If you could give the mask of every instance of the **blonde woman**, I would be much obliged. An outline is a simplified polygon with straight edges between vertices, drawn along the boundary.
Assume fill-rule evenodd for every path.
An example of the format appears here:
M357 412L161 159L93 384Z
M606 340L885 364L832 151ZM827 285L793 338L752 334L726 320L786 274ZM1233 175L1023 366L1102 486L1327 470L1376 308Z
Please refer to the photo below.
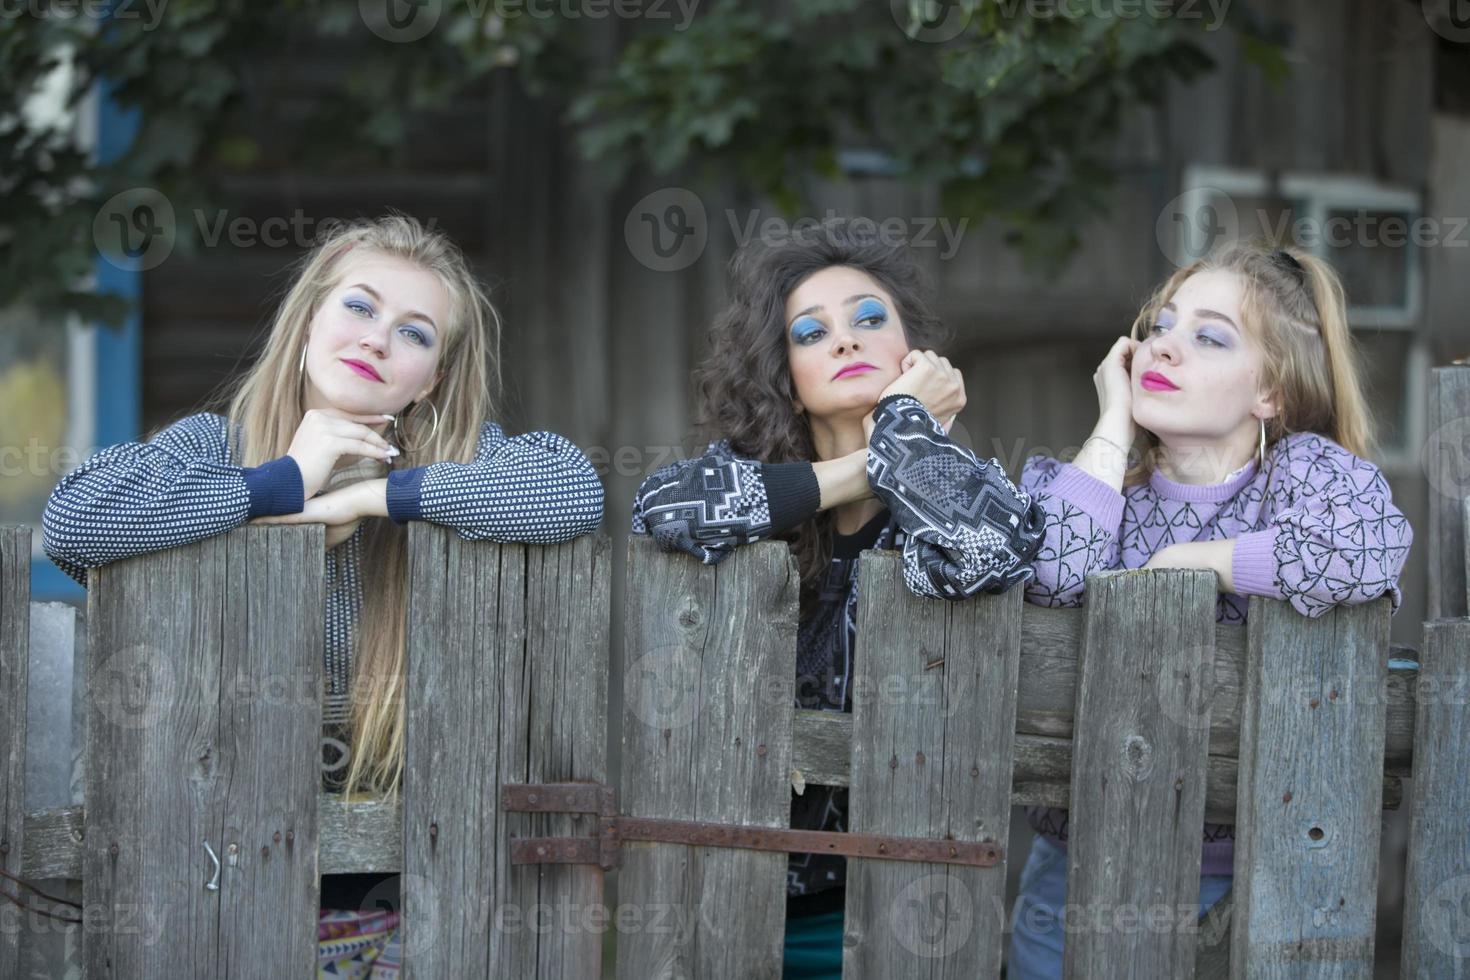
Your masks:
M1025 593L1028 601L1051 606L1081 606L1086 575L1114 568L1195 568L1215 571L1219 590L1217 621L1244 624L1250 594L1285 601L1304 616L1319 617L1339 604L1364 603L1386 594L1395 613L1402 603L1398 582L1413 536L1380 471L1369 460L1373 430L1339 280L1328 264L1299 250L1236 242L1170 276L1140 313L1129 336L1118 338L1094 375L1100 408L1098 424L1071 463L1040 455L1028 458L1020 481L1046 514L1044 539ZM1021 875L1007 976L1028 980L1061 976L1065 922L1067 813L1053 808L1029 808L1028 820L1038 834ZM1202 829L1201 915L1231 887L1235 828L1207 823ZM1134 436L1142 433L1144 451L1131 467Z
M219 397L220 413L204 412L176 421L148 439L102 449L60 481L42 515L44 548L56 564L85 586L85 568L218 535L247 523L321 523L327 528L323 781L326 789L396 795L402 781L407 521L425 520L451 527L464 539L558 543L598 528L604 489L585 455L565 438L542 431L509 438L493 420L499 383L499 318L456 245L405 215L341 225L303 258L257 362ZM337 975L382 954L378 973L395 960L396 913L332 913L322 911L323 975ZM362 897L335 887L327 880L323 905L358 906Z

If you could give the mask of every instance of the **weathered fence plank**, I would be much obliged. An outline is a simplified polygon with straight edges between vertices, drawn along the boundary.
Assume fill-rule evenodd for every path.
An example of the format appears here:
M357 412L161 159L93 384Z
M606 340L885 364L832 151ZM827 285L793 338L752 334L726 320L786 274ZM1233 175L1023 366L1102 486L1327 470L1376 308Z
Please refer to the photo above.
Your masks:
M659 553L651 540L633 538L628 555L621 810L630 816L787 828L790 820L791 725L794 701L798 579L794 560L784 543L766 542L742 548L716 567ZM617 971L623 977L779 977L781 970L787 856L783 853L623 842L619 905L639 909L641 927L618 933Z
M1080 911L1066 931L1063 974L1069 977L1187 977L1193 973L1197 933L1176 927L1181 909L1197 906L1205 803L1205 778L1214 682L1216 584L1214 574L1190 569L1144 573L1128 570L1088 576L1087 627L1080 661L1069 820L1067 904ZM1159 928L1159 908L1166 910Z
M1020 662L1021 590L956 603L913 597L905 584L900 556L870 551L861 558L857 650L854 654L852 772L849 817L850 831L960 841L1008 842L1016 695ZM1005 934L1006 860L987 868L849 858L845 922L844 977L998 977Z
M320 875L356 873L401 873L403 869L402 801L347 799L336 793L321 793L318 799L320 830L318 869ZM27 878L82 878L85 807L73 806L27 813L22 871Z
M26 719L28 679L31 531L23 526L0 526L0 870L19 877L22 872L25 826ZM11 903L0 899L0 977L19 975L21 933L32 918ZM25 893L13 883L0 876L0 889L25 903Z
M605 777L609 546L606 536L590 536L552 547L465 541L448 529L417 522L410 526L410 587L406 774L403 797L405 974L411 977L529 977L597 976L603 933L598 927L603 893L601 869L584 865L512 866L509 854L512 837L588 836L594 820L586 815L502 813L499 793L504 784L583 781L603 782Z
M1470 619L1442 619L1425 623L1421 664L1425 684L1418 703L1415 766L1411 787L1411 821L1405 889L1402 976L1414 980L1435 980L1470 976L1470 839L1465 820L1470 812L1470 683Z
M1444 366L1431 369L1428 388L1427 425L1429 433L1423 456L1429 485L1427 545L1428 549L1427 620L1470 616L1470 536L1467 532L1466 500L1470 495L1470 458L1465 449L1470 440L1470 366Z
M90 573L87 618L90 640L84 891L89 912L100 920L84 936L84 971L88 977L304 976L314 969L315 923L319 892L317 863L324 532L318 524L295 527L245 527L198 543L116 563ZM205 842L221 862L217 873Z
M1231 958L1234 977L1372 978L1382 783L1379 770L1384 738L1384 703L1379 696L1389 649L1389 599L1336 608L1317 619L1304 619L1285 604L1251 598L1249 607L1248 652L1240 761Z
M1231 940L1230 925L1234 907L1234 892L1228 892L1214 903L1198 923L1199 939L1194 970L1194 980L1227 980L1230 974L1230 946Z

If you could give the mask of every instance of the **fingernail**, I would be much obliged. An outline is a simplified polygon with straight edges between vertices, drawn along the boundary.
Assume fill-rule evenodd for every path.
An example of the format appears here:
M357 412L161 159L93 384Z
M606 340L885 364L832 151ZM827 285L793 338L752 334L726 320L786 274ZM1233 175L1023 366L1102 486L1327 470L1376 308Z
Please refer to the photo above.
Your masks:
M394 415L384 413L382 416L383 419L391 421L395 419Z

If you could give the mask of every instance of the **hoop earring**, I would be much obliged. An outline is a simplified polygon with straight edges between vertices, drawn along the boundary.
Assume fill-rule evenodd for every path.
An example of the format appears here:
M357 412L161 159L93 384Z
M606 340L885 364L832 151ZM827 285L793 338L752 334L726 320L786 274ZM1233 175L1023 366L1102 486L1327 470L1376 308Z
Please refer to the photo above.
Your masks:
M1264 469L1265 463L1266 435L1264 418L1258 420L1260 425L1259 447L1258 448L1258 469Z
M433 424L429 435L422 445L411 449L402 445L403 441L399 430L398 415L393 415L393 429L395 438L398 442L403 452L408 453L417 451L432 441L439 425L439 414L435 405L426 399L433 413Z

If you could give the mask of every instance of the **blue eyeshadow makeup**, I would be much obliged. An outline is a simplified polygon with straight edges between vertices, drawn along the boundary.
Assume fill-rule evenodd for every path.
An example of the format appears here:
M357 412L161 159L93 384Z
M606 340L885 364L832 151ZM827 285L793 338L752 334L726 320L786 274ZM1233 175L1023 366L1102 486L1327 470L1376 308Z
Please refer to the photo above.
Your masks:
M865 298L857 306L853 315L854 323L866 326L871 329L876 329L882 326L887 322L888 314L885 306L876 299Z
M792 326L791 333L793 341L797 344L806 344L820 336L824 331L823 324L812 316L803 316L798 318Z

